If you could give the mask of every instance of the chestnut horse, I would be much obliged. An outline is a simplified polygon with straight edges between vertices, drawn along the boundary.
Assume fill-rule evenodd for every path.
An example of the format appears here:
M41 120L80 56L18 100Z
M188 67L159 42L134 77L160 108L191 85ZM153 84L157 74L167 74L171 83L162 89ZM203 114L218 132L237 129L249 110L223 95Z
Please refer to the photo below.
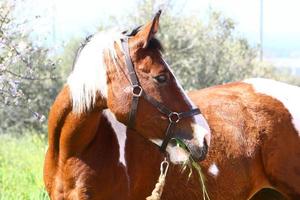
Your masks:
M248 199L261 189L266 188L271 188L276 190L289 199L300 199L300 109L299 105L300 99L300 88L295 86L267 79L249 79L242 82L232 83L192 92L189 95L198 107L200 107L205 117L208 121L212 132L212 139L209 153L206 160L202 164L206 176L208 189L211 195L211 199L238 199L236 200ZM260 199L257 195L255 199ZM264 197L264 200L270 198Z
M265 188L275 189L283 195L280 199L292 199L296 200L300 198L300 176L299 172L300 166L300 149L299 108L296 104L299 102L300 88L271 80L265 79L250 79L243 82L232 83L191 92L189 96L201 109L204 115L208 120L212 133L212 139L207 159L201 162L202 170L206 178L206 186L211 200L246 200L252 197L252 200L274 200L274 194L270 193L264 196L255 194ZM71 172L76 176L81 177L82 181L77 183L87 196L80 199L123 199L134 200L145 199L151 192L157 180L159 173L159 166L164 157L155 145L132 130L127 130L125 125L118 122L113 113L106 109L102 114L93 140L86 150L81 158L77 160L77 169ZM161 199L191 199L202 199L202 193L197 174L193 173L192 177L188 179L188 171L181 172L181 167L177 165L171 165L168 172L163 194Z
M162 57L162 48L160 43L154 36L158 30L160 10L151 22L129 33L116 34L109 32L101 32L88 39L87 43L81 50L75 63L73 71L69 77L67 83L59 94L51 108L48 121L49 145L46 155L44 167L44 183L51 199L102 199L102 193L98 183L104 180L110 181L106 169L112 167L112 163L106 166L99 166L99 161L103 156L113 160L112 155L101 151L96 155L90 153L94 148L98 149L97 137L99 137L97 131L102 120L101 114L104 109L109 108L117 119L119 121L135 129L140 136L160 146L162 153L168 153L172 162L177 163L186 162L190 157L199 161L205 158L210 139L210 131L205 119L193 105L182 89L169 67ZM178 138L186 143L186 149L180 148L173 141L169 142L171 138ZM122 178L119 168L113 173L114 179ZM147 180L149 174L145 171L142 179ZM104 179L94 178L99 174L104 175ZM116 188L123 188L123 185L115 185ZM146 147L139 150L143 151Z

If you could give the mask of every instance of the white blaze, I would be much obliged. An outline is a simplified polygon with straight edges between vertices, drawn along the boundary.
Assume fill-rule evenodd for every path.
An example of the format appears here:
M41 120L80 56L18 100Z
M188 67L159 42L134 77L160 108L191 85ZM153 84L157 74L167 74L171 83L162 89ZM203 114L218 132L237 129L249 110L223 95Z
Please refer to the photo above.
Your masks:
M210 141L211 135L210 129L208 124L207 121L202 114L198 114L200 115L195 115L192 117L194 122L193 127L193 129L194 135L198 142L200 147L203 147L204 143L204 138L206 139L207 143L207 145L210 145ZM169 70L172 74L176 81L177 87L179 88L186 103L189 105L190 109L193 109L197 108L191 100L183 89L181 85L172 71L167 63L164 61L166 65L167 67L168 65Z
M282 103L292 116L292 122L300 137L300 105L299 107L300 99L300 87L295 86L280 82L274 80L259 78L251 78L253 79L248 79L244 81L244 82L252 85L256 92L264 94L272 97L276 99Z
M206 139L208 147L210 145L210 141L211 137L210 129L206 120L202 114L200 114L195 116L194 115L195 124L193 126L194 131L196 139L201 143L199 143L200 147L203 147L203 142L201 142L199 141L204 141L204 137Z

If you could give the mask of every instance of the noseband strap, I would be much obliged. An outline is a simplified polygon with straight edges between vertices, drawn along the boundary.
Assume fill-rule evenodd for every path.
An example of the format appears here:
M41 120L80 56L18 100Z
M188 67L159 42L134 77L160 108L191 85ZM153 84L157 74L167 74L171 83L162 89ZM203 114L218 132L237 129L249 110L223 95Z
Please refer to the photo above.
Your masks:
M124 52L125 58L125 63L128 69L130 80L132 87L132 100L131 109L129 114L128 125L129 128L134 128L136 115L138 106L139 98L142 96L160 112L168 117L169 123L166 132L165 137L161 146L160 145L160 150L164 153L169 142L173 136L173 130L178 122L183 118L191 117L197 115L201 113L198 108L185 112L180 112L180 113L172 111L160 102L145 93L139 82L137 75L134 69L134 66L131 59L129 49L128 42L128 38L126 35L121 41L122 48Z

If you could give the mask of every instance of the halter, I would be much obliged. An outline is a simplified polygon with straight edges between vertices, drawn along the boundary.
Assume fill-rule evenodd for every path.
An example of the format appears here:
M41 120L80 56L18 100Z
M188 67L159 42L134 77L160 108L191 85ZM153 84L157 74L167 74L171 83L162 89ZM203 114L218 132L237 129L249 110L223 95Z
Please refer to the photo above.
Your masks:
M138 106L139 98L142 96L157 109L161 113L168 117L169 121L168 128L167 126L165 137L162 144L159 148L160 148L161 152L165 152L167 145L172 138L173 134L173 130L178 122L183 118L191 117L197 115L201 113L198 108L185 112L179 112L172 111L160 102L145 93L143 89L140 84L131 59L129 51L128 38L126 35L125 37L121 39L121 43L125 54L125 62L127 66L132 87L132 99L131 110L129 114L128 125L129 128L134 128L136 114Z

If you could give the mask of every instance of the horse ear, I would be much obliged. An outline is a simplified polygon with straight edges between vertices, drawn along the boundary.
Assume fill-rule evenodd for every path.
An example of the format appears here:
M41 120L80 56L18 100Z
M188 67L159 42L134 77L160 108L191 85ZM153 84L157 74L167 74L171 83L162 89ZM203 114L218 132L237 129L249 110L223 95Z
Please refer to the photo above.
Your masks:
M153 36L157 33L159 25L159 19L161 12L161 10L159 10L156 14L152 21L151 21L145 25L146 26L141 27L140 31L138 32L136 36L138 40L139 44L142 48L146 48L148 46L149 42Z

